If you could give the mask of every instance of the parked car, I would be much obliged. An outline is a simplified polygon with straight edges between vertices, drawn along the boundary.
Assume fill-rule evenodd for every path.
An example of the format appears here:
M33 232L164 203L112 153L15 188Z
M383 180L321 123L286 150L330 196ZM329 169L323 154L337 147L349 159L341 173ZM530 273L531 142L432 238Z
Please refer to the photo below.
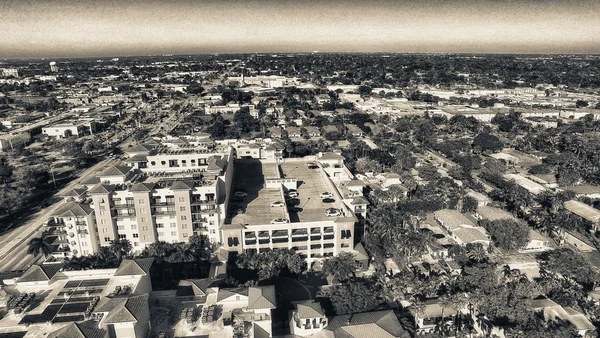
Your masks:
M303 210L303 208L299 207L291 207L287 210L291 213L295 213L302 212Z
M285 203L281 201L271 202L271 207L284 207L285 205Z
M271 224L286 224L290 222L286 219L282 218L277 218L279 219L274 219L276 220L271 221Z
M313 162L309 162L308 164L307 162L307 168L310 169L317 169L319 168L317 164Z
M320 196L321 199L330 199L334 197L332 193L328 192L323 192Z
M287 196L292 198L296 198L300 195L299 194L296 190L289 190L287 194Z
M326 216L329 217L336 217L341 216L341 211L335 208L329 208L327 209L326 210Z
M246 197L249 195L245 192L241 191L236 191L234 194L234 196L240 198Z
M324 203L334 203L335 201L335 199L330 198L326 198L321 201Z

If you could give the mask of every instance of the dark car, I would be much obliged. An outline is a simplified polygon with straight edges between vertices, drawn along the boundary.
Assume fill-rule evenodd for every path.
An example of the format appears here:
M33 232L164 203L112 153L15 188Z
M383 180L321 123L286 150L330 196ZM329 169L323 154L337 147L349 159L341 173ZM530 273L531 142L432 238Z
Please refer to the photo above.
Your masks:
M330 198L329 198L322 199L322 202L327 203L334 203L335 201L335 199Z
M302 212L303 210L303 208L299 207L291 207L288 209L290 213L295 213Z

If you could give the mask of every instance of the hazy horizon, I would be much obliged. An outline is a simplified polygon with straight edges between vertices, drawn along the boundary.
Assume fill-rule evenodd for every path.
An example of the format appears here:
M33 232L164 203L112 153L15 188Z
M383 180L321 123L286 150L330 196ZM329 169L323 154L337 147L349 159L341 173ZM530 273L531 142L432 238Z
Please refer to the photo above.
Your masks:
M309 53L313 51L324 53L451 53L474 54L600 54L600 0L565 1L501 0L409 0L401 1L385 0L369 1L297 0L203 1L181 0L169 1L111 0L100 2L89 0L36 0L25 1L5 0L0 6L3 16L0 27L4 34L0 36L0 58L50 58L209 54L250 53Z

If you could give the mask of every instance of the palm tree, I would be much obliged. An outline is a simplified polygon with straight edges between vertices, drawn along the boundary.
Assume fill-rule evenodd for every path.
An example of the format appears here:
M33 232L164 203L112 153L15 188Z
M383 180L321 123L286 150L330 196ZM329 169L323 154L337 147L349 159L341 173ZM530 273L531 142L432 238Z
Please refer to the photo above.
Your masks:
M112 268L118 266L118 261L116 256L109 247L100 247L97 253L93 256L92 267L97 269Z
M475 246L469 251L468 255L470 259L476 262L482 262L486 260L487 260L488 256L487 257L487 252L483 246L483 245L479 244Z
M114 253L117 258L118 261L122 261L123 255L127 255L131 250L132 246L130 241L126 239L118 239L110 242L110 250Z
M181 243L177 245L176 245L174 249L176 249L174 251L168 258L169 261L175 263L180 263L189 262L193 260L194 260L194 252L190 244Z
M41 253L44 257L45 260L48 255L52 253L52 249L51 244L46 236L43 236L34 238L29 241L27 253L33 255L37 257Z

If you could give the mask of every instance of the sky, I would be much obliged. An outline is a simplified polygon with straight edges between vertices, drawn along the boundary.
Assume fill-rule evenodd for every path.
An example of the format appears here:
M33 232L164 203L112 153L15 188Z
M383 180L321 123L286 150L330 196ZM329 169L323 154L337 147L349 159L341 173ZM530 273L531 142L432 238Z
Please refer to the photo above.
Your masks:
M114 56L164 54L183 54L255 52L393 52L502 53L585 53L600 54L600 0L320 0L43 0L0 0L0 58Z

